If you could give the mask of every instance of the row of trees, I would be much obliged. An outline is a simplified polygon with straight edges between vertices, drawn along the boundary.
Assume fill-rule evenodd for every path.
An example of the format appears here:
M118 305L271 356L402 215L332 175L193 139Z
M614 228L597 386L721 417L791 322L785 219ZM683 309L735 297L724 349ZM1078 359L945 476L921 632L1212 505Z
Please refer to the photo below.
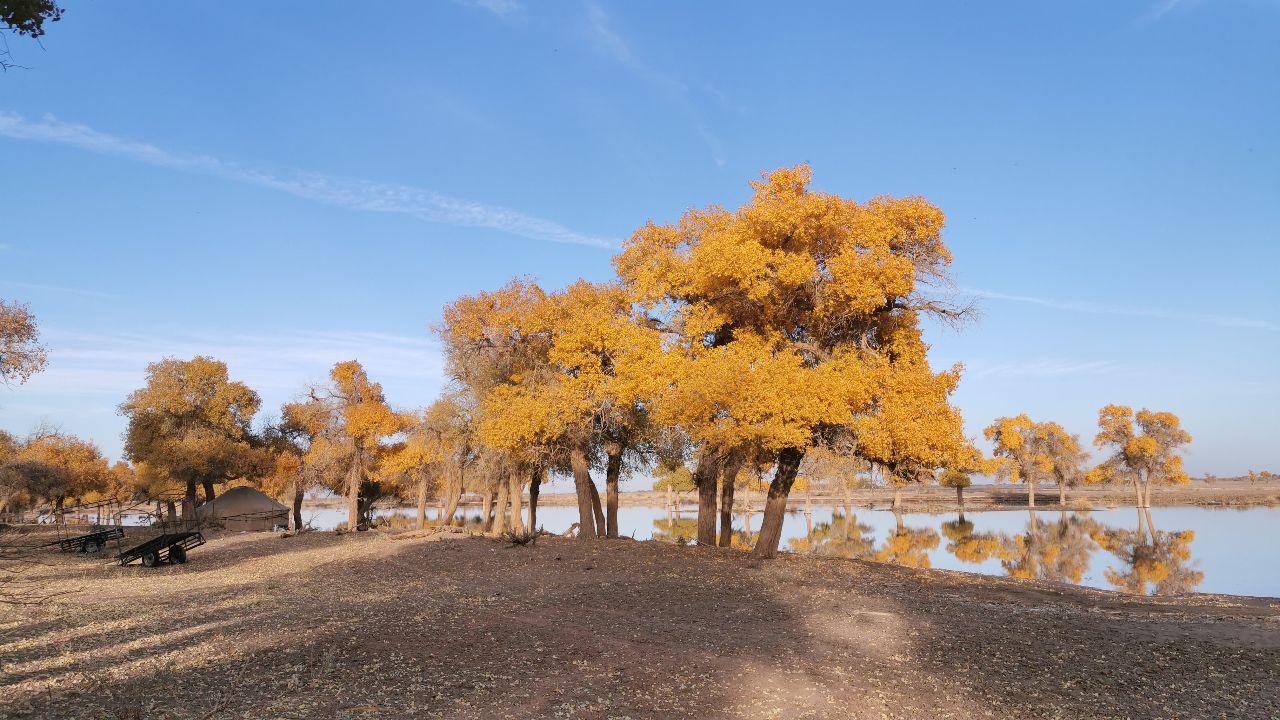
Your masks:
M260 398L214 358L166 359L149 366L146 383L119 407L128 420L124 451L138 468L181 491L188 509L214 496L216 484L250 477L278 494L292 494L297 522L305 488L322 485L346 496L350 528L369 521L373 503L391 494L417 498L419 522L425 524L427 500L437 498L444 522L452 520L464 489L481 493L483 524L493 532L524 529L522 498L529 489L529 526L535 527L539 486L552 471L573 477L582 539L617 536L619 484L627 473L647 466L673 483L681 476L698 491L697 543L731 545L735 491L754 482L766 488L766 503L754 555L770 558L778 548L787 501L799 481L839 486L846 495L857 477L896 487L941 481L962 491L974 472L994 472L1027 485L1032 505L1037 481L1055 479L1062 491L1075 481L1133 481L1143 503L1153 483L1185 478L1177 448L1189 440L1172 414L1104 407L1097 443L1116 450L1104 464L1085 474L1079 441L1054 423L1035 423L1025 416L1001 418L985 431L995 455L985 460L963 431L961 415L951 402L962 367L934 371L920 325L927 320L960 324L970 309L944 300L951 255L941 240L943 213L921 198L881 198L862 203L810 190L811 170L802 165L767 173L742 208L690 210L672 225L645 224L614 259L616 279L548 292L529 279L515 279L500 289L460 298L446 307L439 327L451 383L438 401L420 412L396 412L357 361L338 363L326 383L262 421ZM43 356L18 367L38 368Z
M777 552L786 504L806 457L815 452L875 465L893 485L908 484L941 467L979 468L980 455L963 434L960 414L950 402L961 368L933 372L919 325L925 317L957 322L968 312L928 293L946 286L951 255L940 239L944 216L921 198L878 198L864 204L811 190L807 165L766 173L749 202L734 212L717 207L688 211L676 224L643 226L615 259L616 279L606 283L581 282L550 294L529 280L517 279L498 290L460 299L446 308L440 330L455 391L465 399L481 453L503 474L518 480L561 468L575 480L581 538L617 535L617 485L625 470L651 462L669 471L687 462L699 499L697 542L708 545L727 542L735 489L743 469L770 469L762 526L753 553L766 558ZM591 472L602 470L605 482L604 506Z
M1107 405L1099 411L1099 431L1093 441L1096 447L1109 453L1104 461L1091 469L1087 468L1088 454L1083 451L1079 439L1054 422L1035 422L1025 414L1000 418L984 429L984 435L993 445L993 457L986 465L987 470L1010 482L1027 484L1028 506L1035 507L1036 482L1053 482L1059 487L1059 505L1065 504L1068 488L1079 484L1124 483L1133 485L1137 507L1150 507L1151 486L1187 484L1190 479L1183 466L1182 449L1191 442L1191 435L1181 428L1180 420L1174 413L1137 410L1119 405ZM967 479L952 471L942 474L944 484L964 485Z

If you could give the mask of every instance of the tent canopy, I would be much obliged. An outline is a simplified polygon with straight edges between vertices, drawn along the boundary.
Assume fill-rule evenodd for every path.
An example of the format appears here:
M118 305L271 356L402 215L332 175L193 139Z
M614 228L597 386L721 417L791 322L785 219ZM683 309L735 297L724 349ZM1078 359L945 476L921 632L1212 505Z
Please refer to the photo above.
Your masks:
M201 521L225 520L229 529L258 530L269 530L277 524L288 524L288 508L256 489L244 485L228 490L211 501L196 509Z

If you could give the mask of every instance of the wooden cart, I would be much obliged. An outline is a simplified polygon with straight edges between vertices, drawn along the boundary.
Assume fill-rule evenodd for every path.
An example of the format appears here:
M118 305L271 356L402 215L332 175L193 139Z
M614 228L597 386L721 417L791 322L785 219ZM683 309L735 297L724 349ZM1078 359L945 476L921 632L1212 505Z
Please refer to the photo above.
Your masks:
M187 551L206 543L200 531L181 531L183 532L166 533L124 551L117 556L120 565L126 565L139 559L144 567L154 567L165 562L180 564L187 562Z

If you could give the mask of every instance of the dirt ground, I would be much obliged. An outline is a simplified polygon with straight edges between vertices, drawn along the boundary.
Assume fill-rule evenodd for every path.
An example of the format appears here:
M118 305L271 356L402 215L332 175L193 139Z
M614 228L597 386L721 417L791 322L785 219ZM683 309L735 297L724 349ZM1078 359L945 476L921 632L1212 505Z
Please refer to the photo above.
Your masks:
M530 548L479 538L434 539L404 535L313 533L287 539L264 533L223 536L193 551L188 565L118 568L103 558L48 553L50 565L36 568L47 592L75 591L34 606L0 608L0 717L5 718L930 718L1271 718L1280 716L1280 601L1219 596L1147 600L1070 587L795 555L757 565L738 552L623 540L593 543L544 537Z

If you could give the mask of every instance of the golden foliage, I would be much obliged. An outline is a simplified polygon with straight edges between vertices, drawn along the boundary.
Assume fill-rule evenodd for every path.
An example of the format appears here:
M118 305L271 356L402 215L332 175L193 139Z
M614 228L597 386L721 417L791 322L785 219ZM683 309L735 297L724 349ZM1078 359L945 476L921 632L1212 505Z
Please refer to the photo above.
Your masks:
M34 374L43 369L47 361L47 349L39 343L39 333L37 323L28 306L20 303L10 302L0 299L0 384L15 381L20 384L26 381Z
M1148 486L1152 484L1186 484L1191 481L1183 466L1182 447L1192 441L1191 435L1182 429L1179 417L1171 412L1155 412L1144 409L1135 413L1128 406L1108 405L1099 411L1099 432L1093 441L1095 446L1112 450L1112 455L1085 476L1087 483L1118 482L1133 482Z
M950 316L955 311L921 296L922 285L944 279L951 256L941 241L942 213L921 198L878 198L862 203L811 190L808 165L774 171L752 185L754 197L734 213L718 207L689 211L674 225L646 224L628 240L614 264L631 300L663 334L666 378L655 397L655 418L681 427L697 442L721 447L752 447L771 452L812 447L823 433L853 427L860 453L885 465L942 466L965 454L958 413L947 402L960 370L936 374L929 370L918 327L920 312Z
M204 356L198 356L188 361L169 358L147 366L147 385L133 392L119 409L128 419L124 452L131 459L181 482L220 482L252 472L259 458L252 444L251 422L260 405L258 395L242 383L229 380L226 363Z

